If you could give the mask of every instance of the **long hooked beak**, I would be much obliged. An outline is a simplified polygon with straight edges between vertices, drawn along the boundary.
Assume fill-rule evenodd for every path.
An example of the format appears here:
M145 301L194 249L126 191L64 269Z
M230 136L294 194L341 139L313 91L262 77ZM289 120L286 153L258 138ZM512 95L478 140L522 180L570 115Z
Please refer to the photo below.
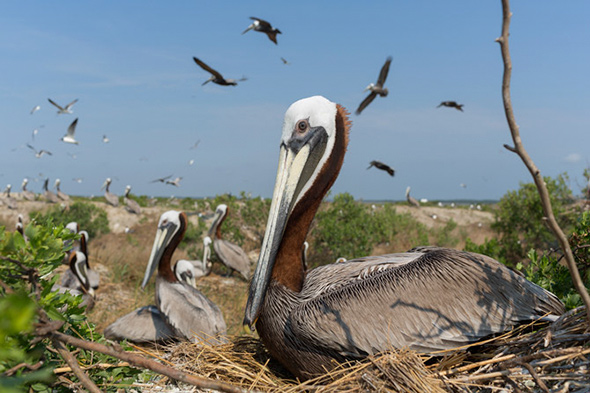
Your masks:
M270 280L275 261L287 222L293 209L294 205L325 151L327 135L324 129L319 127L315 135L311 140L297 148L290 148L282 144L280 150L278 170L267 226L259 258L251 284L243 323L246 331L251 331L259 315Z
M159 226L157 230L156 235L144 277L141 285L142 289L146 286L149 280L158 266L160 261L167 246L178 228L173 222L167 222L164 224Z
M210 82L214 79L214 77L210 77L209 79L202 83L202 86Z
M253 23L247 27L248 28L241 33L244 34L249 31L255 27L255 24Z

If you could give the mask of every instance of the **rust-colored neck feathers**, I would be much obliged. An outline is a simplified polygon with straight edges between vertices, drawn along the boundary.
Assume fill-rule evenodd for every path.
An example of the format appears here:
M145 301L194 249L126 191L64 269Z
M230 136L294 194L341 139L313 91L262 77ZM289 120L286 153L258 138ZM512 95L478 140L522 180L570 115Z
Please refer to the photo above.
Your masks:
M226 218L229 213L229 207L227 207L225 211L219 219L219 221L216 227L215 238L217 239L221 239L221 232L220 227L221 229L222 224Z
M158 274L165 279L170 282L177 282L178 280L175 275L172 268L171 262L172 256L177 247L183 238L186 231L187 225L187 217L185 213L181 212L179 216L180 226L178 230L165 249L161 259L159 263L158 270Z
M272 274L273 278L292 290L297 292L301 291L305 277L305 267L302 257L303 245L313 219L324 197L335 181L342 166L348 143L348 136L351 122L348 118L348 112L341 106L337 104L335 142L334 147L328 159L325 163L311 187L294 208L287 223L280 247L278 252Z

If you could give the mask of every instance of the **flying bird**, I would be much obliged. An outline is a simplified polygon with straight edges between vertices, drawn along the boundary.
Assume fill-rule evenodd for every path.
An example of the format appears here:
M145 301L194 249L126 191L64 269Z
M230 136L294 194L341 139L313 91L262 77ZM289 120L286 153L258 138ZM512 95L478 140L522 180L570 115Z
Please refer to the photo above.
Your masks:
M566 311L564 305L555 295L526 279L492 258L481 254L437 247L418 247L407 252L354 259L345 262L325 265L305 271L301 255L304 241L322 201L337 178L343 163L348 143L351 123L345 108L322 97L317 96L294 102L286 112L281 136L278 171L265 233L256 268L250 286L243 324L249 330L255 326L261 340L271 356L280 362L297 378L306 379L328 372L340 362L359 359L393 348L406 348L424 353L457 348L540 318L554 321Z
M202 84L203 86L209 82L215 83L219 85L228 86L233 86L237 85L237 82L244 81L248 79L244 77L238 80L232 79L226 79L217 71L213 69L203 62L194 56L193 59L202 69L212 74L211 77Z
M59 105L49 98L48 97L48 101L53 105L57 107L58 109L57 113L60 114L70 114L74 112L71 109L74 104L79 100L77 99L76 99L71 102L64 107L63 107Z
M26 146L32 150L35 154L36 158L41 158L44 154L51 155L53 154L49 151L42 149L38 151L31 145L27 143Z
M182 179L182 177L176 177L175 179L171 180L167 180L163 183L177 187L178 187L181 185L179 184Z
M151 181L151 183L160 182L165 183L168 178L169 180L172 176L173 175L168 175L170 176L167 176L159 178L156 179Z
M382 170L386 171L389 175L393 177L395 172L395 170L389 166L379 161L374 160L370 162L370 166L366 169L369 169L374 166L375 167Z
M67 130L67 133L60 140L66 143L75 144L79 144L79 142L75 140L75 132L78 120L78 118L76 118L70 125Z
M282 60L283 64L288 65L292 64L291 63L287 61L287 60L282 57L281 58L281 62Z
M436 107L438 108L442 106L448 107L450 108L454 108L462 112L464 112L463 111L462 107L465 105L461 104L456 103L458 102L452 101L443 101Z
M200 140L198 140L188 149L191 150L196 149L200 143Z
M41 106L40 105L36 105L35 108L34 106L30 112L31 115L35 113L37 111L41 109Z
M388 94L388 89L384 88L384 84L388 75L389 70L392 59L391 57L388 57L385 63L382 67L377 81L375 84L371 83L365 89L365 91L370 90L370 94L362 101L355 113L358 115L374 100L377 95L385 98Z
M109 143L110 141L110 139L105 135L103 135L103 140L102 138L103 143Z
M241 33L244 34L252 29L261 33L265 33L272 42L277 43L276 34L282 34L281 31L276 28L272 27L270 23L264 20L254 17L249 18L254 21L252 24L247 27L248 28Z

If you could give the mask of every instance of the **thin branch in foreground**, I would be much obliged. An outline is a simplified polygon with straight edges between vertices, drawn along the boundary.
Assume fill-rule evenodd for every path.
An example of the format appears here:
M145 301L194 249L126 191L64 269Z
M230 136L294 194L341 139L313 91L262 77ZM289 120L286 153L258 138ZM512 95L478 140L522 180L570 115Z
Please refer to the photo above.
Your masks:
M231 393L245 393L244 389L222 382L187 374L177 369L163 365L152 360L135 354L115 349L105 345L76 338L60 332L50 332L51 338L76 347L91 351L99 352L126 361L134 367L147 369L166 376L172 379L193 385L203 389L211 389Z
M53 342L54 347L56 348L60 355L67 363L80 382L86 389L92 393L101 393L101 391L81 368L79 367L77 359L73 356L61 341L57 339L54 339Z
M575 287L586 307L586 315L589 328L590 326L590 296L584 285L579 273L572 251L566 236L560 227L555 218L551 204L547 187L538 169L524 148L514 114L511 102L510 87L512 65L509 48L509 30L511 15L509 0L502 0L503 15L502 30L501 37L495 39L500 45L504 68L502 87L502 94L505 113L508 124L514 144L514 148L509 148L505 145L507 149L515 152L521 159L531 174L533 178L540 196L541 202L548 226L554 234L562 250Z

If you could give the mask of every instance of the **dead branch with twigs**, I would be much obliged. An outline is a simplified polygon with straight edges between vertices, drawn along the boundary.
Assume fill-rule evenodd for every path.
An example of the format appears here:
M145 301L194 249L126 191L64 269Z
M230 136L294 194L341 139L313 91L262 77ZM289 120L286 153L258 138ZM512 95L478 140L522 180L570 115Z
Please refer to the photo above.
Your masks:
M502 30L501 36L496 40L500 45L504 68L502 87L502 94L505 113L507 121L511 134L514 143L514 147L505 144L504 147L508 150L517 154L521 159L531 174L533 178L538 191L545 216L546 222L549 227L554 234L562 250L575 287L586 307L587 323L590 328L590 296L583 283L575 261L574 256L566 236L560 227L554 215L547 187L540 172L528 154L523 145L511 102L510 86L512 69L512 65L509 48L509 32L510 22L512 15L510 8L509 0L502 0L503 15Z

